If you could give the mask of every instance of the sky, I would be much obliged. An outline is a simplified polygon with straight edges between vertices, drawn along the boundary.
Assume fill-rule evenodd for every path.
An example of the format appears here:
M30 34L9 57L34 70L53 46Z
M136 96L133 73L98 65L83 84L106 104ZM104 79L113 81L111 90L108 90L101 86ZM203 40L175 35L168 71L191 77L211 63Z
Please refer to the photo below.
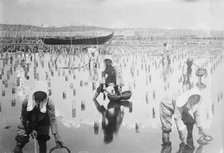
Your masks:
M11 24L27 24L41 26L39 25L50 26L86 25L97 26L111 28L155 28L178 29L184 28L189 29L224 30L224 0L0 0L0 23Z

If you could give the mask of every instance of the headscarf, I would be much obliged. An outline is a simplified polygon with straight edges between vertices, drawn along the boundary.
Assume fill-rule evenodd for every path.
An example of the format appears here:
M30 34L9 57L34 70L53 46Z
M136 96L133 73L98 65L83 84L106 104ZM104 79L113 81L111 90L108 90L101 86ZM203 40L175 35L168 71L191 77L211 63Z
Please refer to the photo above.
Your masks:
M176 101L176 105L179 107L181 107L188 102L188 98L193 95L200 95L201 97L201 92L198 88L194 88L190 90L188 90L182 94L182 95L178 97Z
M48 87L47 82L43 81L37 81L34 88L31 90L28 96L28 100L27 111L32 111L36 104L35 100L34 99L34 93L38 91L40 91L44 92L48 95ZM46 113L47 109L46 107L47 103L48 96L47 96L45 100L42 102L40 102L40 110L42 113Z

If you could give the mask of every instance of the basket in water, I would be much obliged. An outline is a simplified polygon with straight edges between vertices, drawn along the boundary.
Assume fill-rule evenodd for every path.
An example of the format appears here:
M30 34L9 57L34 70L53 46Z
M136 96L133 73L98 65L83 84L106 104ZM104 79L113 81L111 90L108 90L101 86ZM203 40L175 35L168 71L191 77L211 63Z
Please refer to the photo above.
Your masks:
M56 147L51 148L49 152L49 153L53 153L57 151L58 152L62 152L63 150L63 153L66 152L67 153L71 153L70 149L65 146L61 147L54 146Z
M124 93L123 91L121 95L119 95L113 94L115 95L108 94L107 96L110 101L118 101L131 99L129 98L132 96L132 92L130 91L124 91Z
M207 72L208 71L204 68L198 68L196 72L196 76L200 77L204 76Z
M213 137L211 136L201 136L197 141L198 143L202 145L206 145L210 143L209 142L213 140Z

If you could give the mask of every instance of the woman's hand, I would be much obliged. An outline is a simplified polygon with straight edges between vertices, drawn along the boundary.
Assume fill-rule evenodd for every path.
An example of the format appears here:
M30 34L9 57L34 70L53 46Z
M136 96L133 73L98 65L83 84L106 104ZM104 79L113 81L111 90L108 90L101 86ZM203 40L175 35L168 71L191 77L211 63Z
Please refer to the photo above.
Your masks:
M60 148L64 147L63 146L63 143L59 140L55 140L56 146Z
M57 134L54 135L55 139L56 146L60 148L63 147L63 144L61 140L60 139L59 135Z
M203 137L207 137L208 136L202 127L199 127L199 130Z
M37 131L33 130L31 134L31 136L34 140L34 137L36 140L37 136Z

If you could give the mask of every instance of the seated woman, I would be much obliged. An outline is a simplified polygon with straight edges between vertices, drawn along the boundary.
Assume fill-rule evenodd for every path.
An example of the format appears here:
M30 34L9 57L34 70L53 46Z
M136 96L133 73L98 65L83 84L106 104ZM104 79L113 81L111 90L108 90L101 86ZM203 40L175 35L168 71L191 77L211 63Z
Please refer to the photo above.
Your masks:
M95 94L93 98L93 101L96 101L97 98L101 92L103 93L105 92L107 87L110 86L112 86L114 88L115 94L120 95L122 83L122 79L120 73L119 73L117 68L111 64L113 64L113 62L112 57L109 55L104 58L105 69L102 73L102 82L97 89Z

